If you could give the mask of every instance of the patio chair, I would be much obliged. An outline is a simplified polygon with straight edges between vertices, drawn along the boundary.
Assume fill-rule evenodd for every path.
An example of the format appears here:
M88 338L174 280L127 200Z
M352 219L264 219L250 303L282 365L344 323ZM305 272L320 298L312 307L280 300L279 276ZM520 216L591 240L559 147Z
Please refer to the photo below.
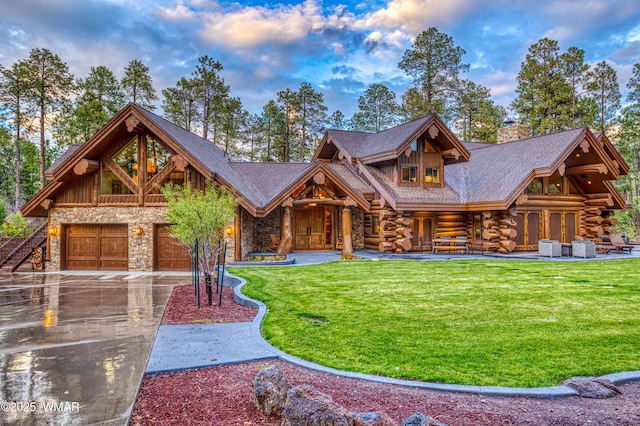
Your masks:
M621 236L617 235L612 235L611 234L610 239L612 246L617 250L615 251L622 252L626 251L630 254L634 247L633 245L626 244L624 240Z
M538 245L538 251L539 256L548 257L562 257L562 245L559 241L553 240L539 240Z
M612 244L603 242L601 238L596 238L593 240L596 246L596 249L597 253L606 254L615 249L616 248Z
M462 253L468 253L468 240L466 236L457 236L455 237L454 246L458 249L460 249Z
M596 246L594 242L583 239L580 242L580 240L572 242L572 257L593 258L596 256Z
M279 248L280 241L278 237L275 233L271 233L270 236L271 242L268 248L269 251L277 252L278 246Z

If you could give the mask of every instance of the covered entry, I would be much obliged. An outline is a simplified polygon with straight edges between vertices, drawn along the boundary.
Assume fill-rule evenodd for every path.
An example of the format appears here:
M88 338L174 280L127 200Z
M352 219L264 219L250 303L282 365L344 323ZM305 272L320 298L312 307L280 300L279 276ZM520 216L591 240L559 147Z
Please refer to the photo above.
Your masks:
M332 221L331 216L331 212L321 206L317 207L309 206L296 206L294 210L294 249L302 250L307 249L313 250L318 249L324 249L327 240L331 246L331 225Z
M172 237L166 225L156 225L154 232L155 236L154 247L154 270L163 271L187 271L191 270L191 256L187 248L182 245L179 241Z
M67 270L128 270L128 224L72 224L65 226L64 239L65 246L62 251L64 255L63 264Z

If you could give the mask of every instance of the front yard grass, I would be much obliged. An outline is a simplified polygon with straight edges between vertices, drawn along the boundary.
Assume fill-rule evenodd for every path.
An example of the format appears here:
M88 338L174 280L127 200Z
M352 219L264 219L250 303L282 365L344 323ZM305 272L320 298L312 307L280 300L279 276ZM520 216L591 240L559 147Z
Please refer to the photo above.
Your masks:
M567 378L582 375L600 375L614 372L640 370L640 259L607 261L565 262L493 260L443 261L357 261L293 267L235 268L228 270L248 280L243 293L265 303L269 310L262 327L263 334L270 343L292 355L338 369L401 378L445 383L526 387L552 386Z

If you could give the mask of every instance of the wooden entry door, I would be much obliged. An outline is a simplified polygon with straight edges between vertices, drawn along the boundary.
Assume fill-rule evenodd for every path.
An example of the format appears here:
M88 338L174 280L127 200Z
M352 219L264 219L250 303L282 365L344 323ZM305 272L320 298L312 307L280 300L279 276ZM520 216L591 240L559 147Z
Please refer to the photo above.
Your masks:
M101 225L97 224L87 225L67 225L65 242L66 246L65 256L66 256L65 268L71 270L128 270L128 225Z
M324 207L296 207L294 215L294 249L298 249L302 250L306 249L315 250L325 248L325 212Z

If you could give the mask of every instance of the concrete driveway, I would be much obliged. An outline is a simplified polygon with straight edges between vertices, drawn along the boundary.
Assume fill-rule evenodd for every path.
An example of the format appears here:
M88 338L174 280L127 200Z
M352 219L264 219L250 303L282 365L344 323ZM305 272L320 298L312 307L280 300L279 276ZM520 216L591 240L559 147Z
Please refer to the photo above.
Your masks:
M92 424L125 425L128 421L163 312L173 286L191 282L191 277L185 274L84 272L86 273L0 273L0 425L88 425Z

